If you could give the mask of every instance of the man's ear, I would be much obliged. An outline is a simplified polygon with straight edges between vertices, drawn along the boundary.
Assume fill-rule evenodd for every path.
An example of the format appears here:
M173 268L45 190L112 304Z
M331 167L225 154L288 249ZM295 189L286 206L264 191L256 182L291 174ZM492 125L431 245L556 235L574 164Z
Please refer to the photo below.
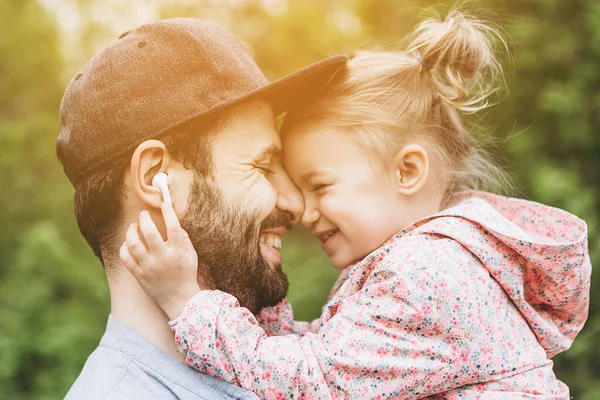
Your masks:
M410 144L403 147L397 154L394 159L394 181L396 185L396 190L403 195L411 195L416 193L423 187L427 180L430 168L428 155L425 149L421 146L417 144Z
M140 200L149 206L155 208L159 208L163 200L160 189L152 186L152 180L155 175L160 172L167 172L171 159L163 142L156 140L148 140L141 143L135 150L131 159L130 171L133 188Z

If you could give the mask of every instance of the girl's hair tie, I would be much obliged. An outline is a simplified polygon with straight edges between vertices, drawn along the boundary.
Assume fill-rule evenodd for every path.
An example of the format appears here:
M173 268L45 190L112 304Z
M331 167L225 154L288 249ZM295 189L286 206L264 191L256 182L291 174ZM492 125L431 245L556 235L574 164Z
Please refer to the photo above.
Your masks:
M430 68L426 65L422 57L418 52L416 55L416 58L418 62L419 62L421 66L421 70L424 71L429 71Z

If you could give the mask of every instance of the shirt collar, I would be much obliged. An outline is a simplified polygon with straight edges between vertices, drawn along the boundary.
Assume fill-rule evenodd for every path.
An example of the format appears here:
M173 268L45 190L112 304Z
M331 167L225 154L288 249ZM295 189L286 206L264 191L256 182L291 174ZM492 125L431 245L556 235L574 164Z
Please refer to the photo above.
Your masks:
M174 359L165 353L144 337L110 315L105 333L100 342L100 346L121 352L128 355L148 368L159 372L163 377L179 385L187 388L193 393L195 388L204 386L238 399L258 399L254 394L236 386L201 373Z

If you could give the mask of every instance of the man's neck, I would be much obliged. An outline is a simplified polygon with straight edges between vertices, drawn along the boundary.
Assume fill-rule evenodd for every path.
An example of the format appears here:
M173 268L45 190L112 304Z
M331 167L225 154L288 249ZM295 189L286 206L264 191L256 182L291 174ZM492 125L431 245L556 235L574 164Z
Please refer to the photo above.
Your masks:
M111 316L115 319L132 329L144 337L168 355L184 363L184 358L177 350L173 334L168 325L168 318L158 306L148 297L132 275L128 272L123 265L106 267L110 269L116 272L108 276L111 306Z

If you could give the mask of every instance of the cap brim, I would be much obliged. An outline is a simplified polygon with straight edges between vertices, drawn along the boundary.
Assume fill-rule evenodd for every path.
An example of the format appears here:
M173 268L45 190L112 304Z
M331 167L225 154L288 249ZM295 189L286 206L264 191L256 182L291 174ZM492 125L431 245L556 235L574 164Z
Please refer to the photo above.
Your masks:
M318 96L341 68L346 65L347 59L345 55L332 56L310 65L240 97L228 100L207 111L189 117L154 135L156 137L163 135L189 121L200 121L206 118L212 118L222 112L248 101L255 100L262 100L268 102L273 108L276 116L293 108L302 106Z
M245 102L254 99L260 99L268 102L273 108L276 115L286 111L306 104L315 98L320 94L335 75L347 62L347 57L343 55L332 56L308 66L277 80L243 97ZM235 103L240 104L237 100Z

